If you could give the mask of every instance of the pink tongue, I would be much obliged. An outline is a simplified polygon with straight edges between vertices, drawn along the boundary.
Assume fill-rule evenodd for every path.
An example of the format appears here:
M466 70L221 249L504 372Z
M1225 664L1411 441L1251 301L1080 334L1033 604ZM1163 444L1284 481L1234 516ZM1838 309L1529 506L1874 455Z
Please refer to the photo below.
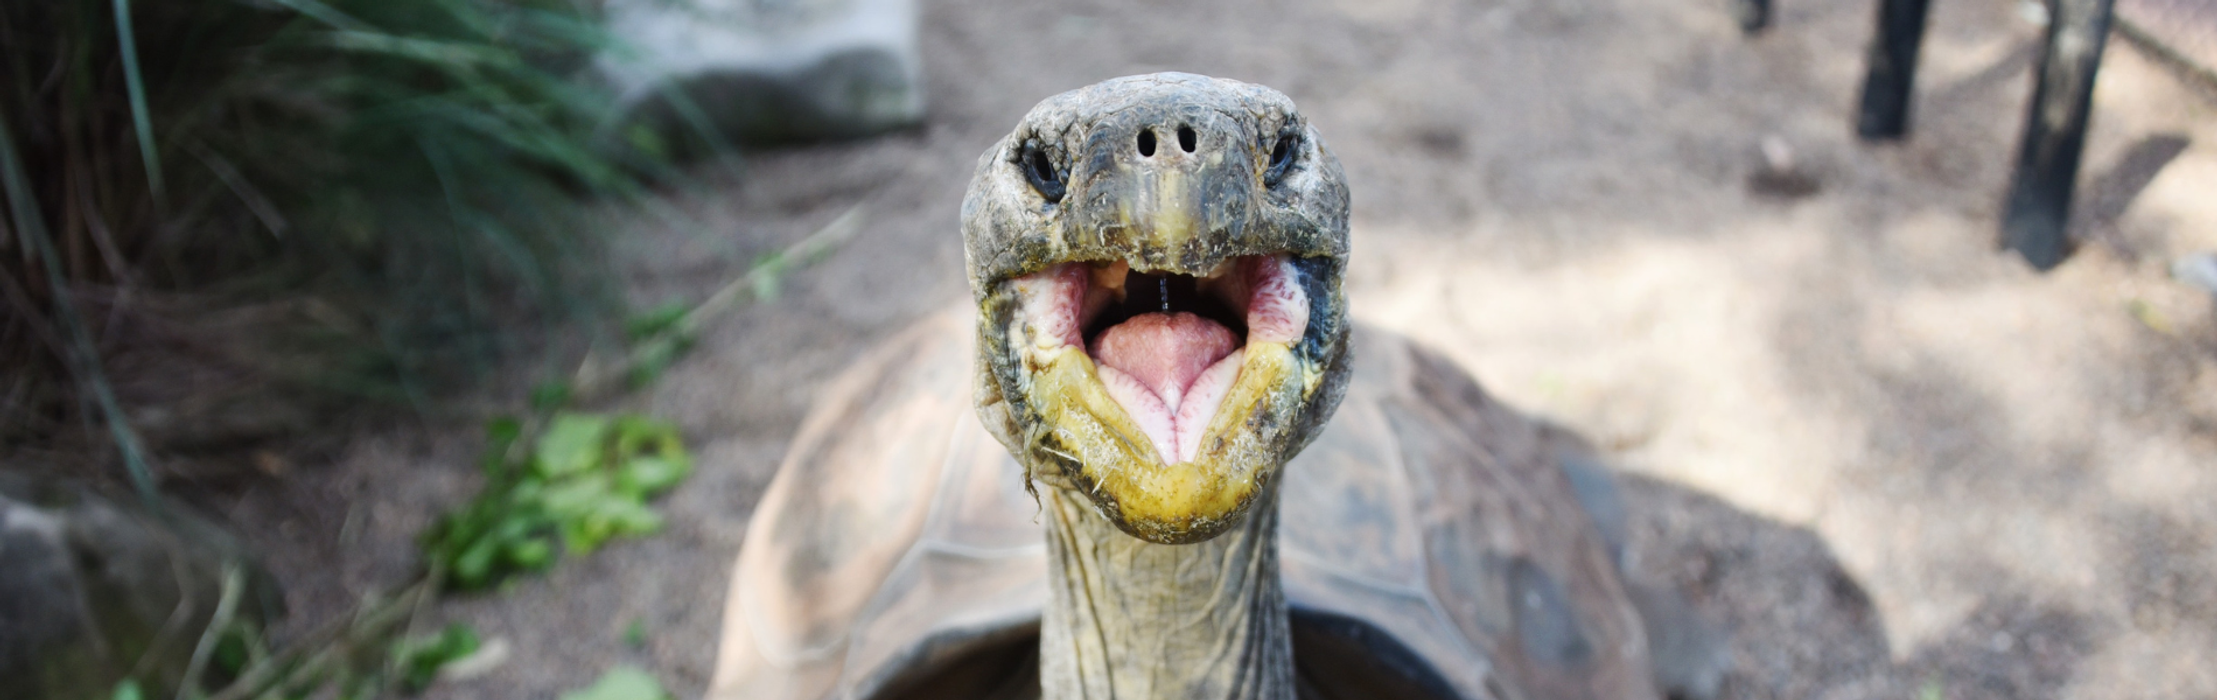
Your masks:
M1137 316L1108 329L1095 340L1092 353L1098 363L1125 373L1151 391L1174 412L1184 394L1204 371L1236 349L1236 339L1231 331L1218 323L1191 313L1180 312L1175 314L1153 313Z

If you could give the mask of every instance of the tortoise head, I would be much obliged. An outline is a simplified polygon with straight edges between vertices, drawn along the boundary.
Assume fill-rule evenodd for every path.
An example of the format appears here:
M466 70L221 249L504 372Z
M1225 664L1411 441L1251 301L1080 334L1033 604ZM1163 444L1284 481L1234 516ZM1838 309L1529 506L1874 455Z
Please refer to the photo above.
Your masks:
M1108 519L1133 536L1166 545L1207 540L1236 523L1335 410L1345 386L1348 325L1341 285L1348 245L1348 193L1339 164L1287 97L1269 88L1194 75L1167 73L1116 79L1046 99L980 160L962 211L969 280L978 306L979 410L986 423L1039 481L1083 495Z

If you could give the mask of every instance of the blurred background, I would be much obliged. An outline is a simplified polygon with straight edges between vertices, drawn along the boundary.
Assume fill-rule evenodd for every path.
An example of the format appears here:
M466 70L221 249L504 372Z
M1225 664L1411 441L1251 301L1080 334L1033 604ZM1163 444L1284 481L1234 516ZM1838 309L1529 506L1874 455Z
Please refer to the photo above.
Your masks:
M958 204L978 157L1043 97L1120 75L1177 69L1262 83L1292 96L1346 166L1355 204L1350 297L1358 317L1438 347L1516 407L1576 429L1610 453L1630 491L1634 573L1674 585L1732 633L1731 698L2210 697L2217 688L2217 312L2217 6L2193 0L2116 0L2068 227L2077 252L2044 273L1995 243L2050 9L2020 0L1933 1L1905 138L1864 142L1854 128L1877 4L1777 0L1760 32L1727 0L1298 0L1276 3L897 0L39 0L0 7L0 566L0 696L29 697L304 694L622 700L697 696L709 680L727 575L755 502L818 390L877 340L964 299Z

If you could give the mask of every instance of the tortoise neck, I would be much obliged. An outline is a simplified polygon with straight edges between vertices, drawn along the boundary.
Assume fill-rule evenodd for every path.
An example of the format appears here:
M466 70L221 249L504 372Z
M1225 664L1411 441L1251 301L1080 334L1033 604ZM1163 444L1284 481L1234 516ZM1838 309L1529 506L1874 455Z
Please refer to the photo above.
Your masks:
M1275 488L1263 496L1241 523L1213 540L1189 545L1159 545L1128 536L1093 510L1081 496L1052 488L1042 489L1049 555L1050 598L1042 620L1041 675L1045 700L1144 698L1291 700L1295 694L1288 612L1277 562L1277 513Z

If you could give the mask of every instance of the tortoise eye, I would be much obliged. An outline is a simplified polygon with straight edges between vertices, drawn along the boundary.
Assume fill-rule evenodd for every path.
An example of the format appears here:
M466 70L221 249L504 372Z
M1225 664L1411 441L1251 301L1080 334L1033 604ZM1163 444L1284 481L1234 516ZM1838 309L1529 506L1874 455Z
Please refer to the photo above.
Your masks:
M1049 203L1058 202L1065 196L1066 188L1059 170L1045 151L1034 145L1026 145L1020 160L1020 166L1032 187Z
M1298 132L1289 132L1279 137L1272 149L1268 166L1264 178L1266 185L1275 186L1290 172L1300 147L1300 136Z

